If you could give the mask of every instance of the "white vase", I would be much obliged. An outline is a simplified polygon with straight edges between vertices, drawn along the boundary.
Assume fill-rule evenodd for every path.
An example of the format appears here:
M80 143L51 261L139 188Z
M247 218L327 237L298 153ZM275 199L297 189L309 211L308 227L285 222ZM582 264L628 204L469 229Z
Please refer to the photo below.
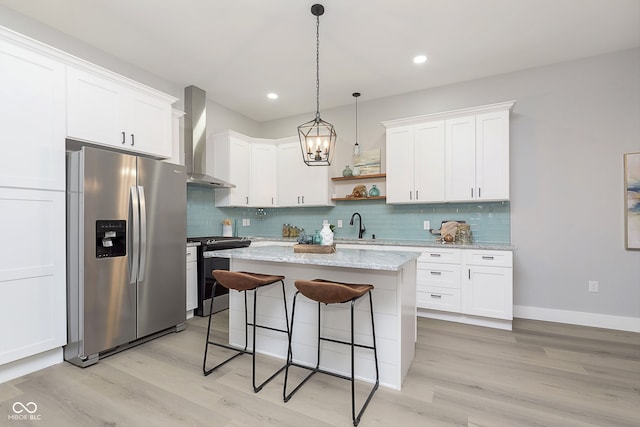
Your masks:
M332 245L333 243L333 237L334 233L330 230L330 226L327 222L327 224L324 224L322 229L320 233L322 237L322 245Z

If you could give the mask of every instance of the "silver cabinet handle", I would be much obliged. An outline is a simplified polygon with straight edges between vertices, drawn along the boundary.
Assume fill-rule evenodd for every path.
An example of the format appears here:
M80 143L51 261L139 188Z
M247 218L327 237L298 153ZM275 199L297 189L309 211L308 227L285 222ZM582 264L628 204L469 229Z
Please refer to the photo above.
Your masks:
M442 295L438 294L430 294L431 298L440 299L442 298Z
M411 190L409 193L410 198L409 196L409 200L413 200L412 195L413 192Z
M300 196L298 196L297 199L297 203L300 204Z
M471 198L473 198L474 192L473 193L473 188L471 188Z
M470 269L468 269L468 279L470 280L471 279L470 274Z
M249 204L249 200L248 196L244 197L246 198L246 204L248 205Z
M441 254L437 253L430 253L430 255L429 253L430 257L441 257Z
M478 198L481 198L481 189L479 186L478 191Z
M306 203L305 202L304 200L305 196L302 196L302 204Z
M439 271L430 271L430 274L433 275L440 275L443 273Z
M123 130L122 135L122 144L125 144L126 141L125 140L126 136L125 138L125 133Z
M482 259L485 260L494 260L494 257L492 256L482 256Z
M134 146L135 143L134 134L131 134L131 146Z

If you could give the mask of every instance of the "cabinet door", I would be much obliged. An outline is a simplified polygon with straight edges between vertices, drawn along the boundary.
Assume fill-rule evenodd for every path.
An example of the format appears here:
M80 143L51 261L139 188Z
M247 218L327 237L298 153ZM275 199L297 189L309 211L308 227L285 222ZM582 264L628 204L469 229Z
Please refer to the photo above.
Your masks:
M472 200L476 198L475 181L475 116L470 116L447 120L445 123L446 143L446 182L445 193L447 201L459 201Z
M326 206L330 204L329 191L329 167L317 166L308 166L300 159L303 169L301 177L302 184L301 199L301 205L306 206Z
M445 128L444 121L437 121L415 126L414 131L414 172L415 201L419 203L426 202L436 202L445 200Z
M462 312L468 314L496 318L511 320L513 316L512 285L512 269L503 267L466 266L463 271L462 284Z
M87 72L70 67L67 67L67 136L72 139L105 144L121 148L127 148L127 135L123 125L124 117L124 110L123 99L121 95L122 88L116 83Z
M213 144L207 144L207 159L213 159L213 170L209 170L209 166L207 163L207 173L221 179L233 184L237 187L229 189L219 189L215 191L216 206L249 206L250 176L250 145L248 141L243 139L237 134L232 134L226 133L217 135L213 139ZM214 153L209 153L210 149Z
M414 184L414 126L403 126L400 127L388 129L386 133L386 163L387 175L386 180L387 196L386 203L415 203Z
M132 150L149 154L158 157L168 158L172 156L172 119L171 106L167 103L150 96L133 91L128 91L127 103L130 107L130 112L127 116L129 120L125 127L129 133L127 136L127 142Z
M276 199L277 163L277 148L274 144L251 143L251 175L250 194L249 198L251 206L258 207L271 207L275 206Z
M67 334L66 314L65 191L47 191L0 188L0 211L3 217L0 223L0 234L6 244L0 245L0 300L3 304L0 314L0 322L2 326L2 344L0 348L0 365L65 345Z
M476 174L477 198L481 200L509 200L509 110L476 115Z
M194 310L198 306L197 295L197 247L187 247L186 260L186 311Z
M37 188L59 190L65 190L65 100L64 65L41 55L0 40L0 103L2 107L0 118L3 140L0 150L0 186L26 188Z
M294 206L299 206L306 182L302 177L305 173L305 169L313 168L305 165L302 159L300 145L296 142L289 142L278 145L277 161L278 165L277 174L277 205L281 207Z

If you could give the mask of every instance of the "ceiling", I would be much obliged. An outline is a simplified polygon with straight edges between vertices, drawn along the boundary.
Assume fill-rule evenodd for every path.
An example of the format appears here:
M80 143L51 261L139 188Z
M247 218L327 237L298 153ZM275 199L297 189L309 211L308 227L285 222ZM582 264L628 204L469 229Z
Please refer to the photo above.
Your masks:
M358 102L581 58L640 46L640 0L319 0L326 8L320 19L320 110L353 103L352 91L363 92ZM316 71L316 20L309 9L317 0L0 0L0 4L21 13L180 86L193 84L206 90L209 99L259 122L315 111ZM412 58L418 54L428 55L428 61L421 65L412 64ZM278 100L268 100L266 94L273 91L279 94Z

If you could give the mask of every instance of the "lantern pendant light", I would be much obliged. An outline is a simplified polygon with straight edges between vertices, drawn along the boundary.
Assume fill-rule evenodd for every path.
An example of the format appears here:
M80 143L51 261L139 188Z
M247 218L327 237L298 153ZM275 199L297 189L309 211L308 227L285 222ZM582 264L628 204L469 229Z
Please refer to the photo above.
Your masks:
M360 152L360 148L361 148L358 142L358 114L357 103L358 97L362 96L359 92L355 92L351 95L355 98L355 143L353 149L353 156L354 164L358 158L359 160Z
M316 18L316 115L314 119L297 127L303 159L308 166L329 166L333 158L337 136L333 125L321 119L319 111L319 18L324 12L324 7L320 4L314 4L311 8L311 12Z

